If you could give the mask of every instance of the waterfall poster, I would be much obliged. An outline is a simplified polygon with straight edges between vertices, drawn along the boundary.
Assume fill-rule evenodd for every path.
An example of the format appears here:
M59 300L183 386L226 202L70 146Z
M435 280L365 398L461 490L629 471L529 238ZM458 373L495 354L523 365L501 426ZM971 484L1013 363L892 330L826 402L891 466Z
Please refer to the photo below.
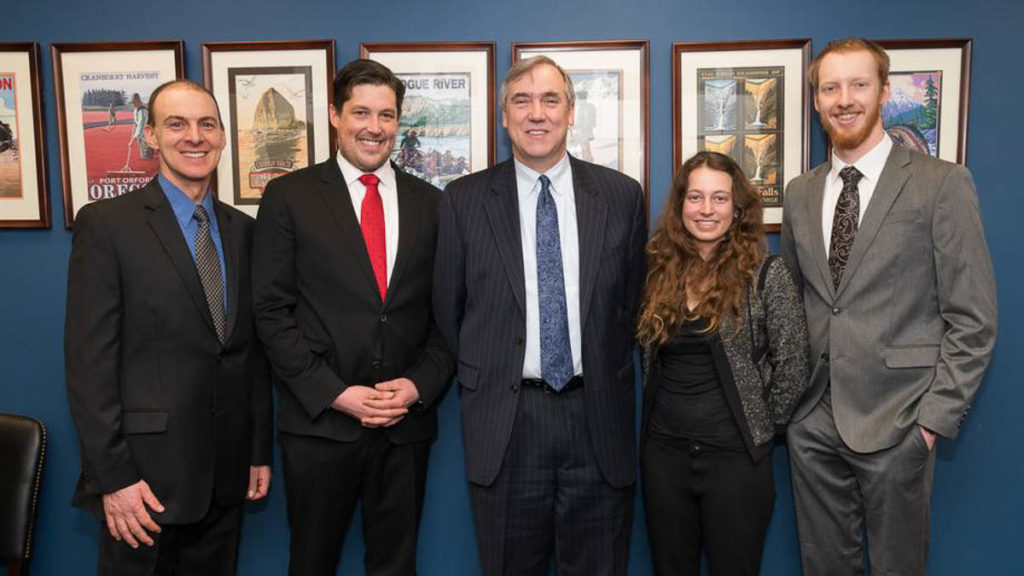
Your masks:
M268 183L275 178L315 163L312 143L314 138L312 66L296 66L292 67L261 67L231 68L228 72L232 171L234 175L232 205L258 205Z
M759 189L765 207L781 207L784 178L781 159L784 120L783 115L785 68L781 66L759 67L721 67L697 69L698 149L716 151L729 155L739 163L750 180Z

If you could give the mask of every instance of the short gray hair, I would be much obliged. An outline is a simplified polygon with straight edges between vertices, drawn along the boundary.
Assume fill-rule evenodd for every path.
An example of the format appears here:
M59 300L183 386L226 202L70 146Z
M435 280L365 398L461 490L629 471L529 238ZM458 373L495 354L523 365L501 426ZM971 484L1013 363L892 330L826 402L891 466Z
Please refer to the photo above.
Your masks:
M547 64L555 68L561 74L565 87L565 94L569 108L574 108L576 97L572 81L567 72L550 58L542 55L522 59L513 64L506 74L500 88L499 99L499 103L502 108L505 108L509 85L537 67Z

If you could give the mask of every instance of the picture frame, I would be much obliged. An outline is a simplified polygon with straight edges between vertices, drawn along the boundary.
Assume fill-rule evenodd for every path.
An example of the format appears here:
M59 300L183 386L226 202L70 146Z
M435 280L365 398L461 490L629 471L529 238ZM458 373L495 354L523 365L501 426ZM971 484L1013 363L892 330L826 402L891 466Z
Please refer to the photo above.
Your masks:
M882 112L884 126L891 137L902 145L941 159L962 164L966 163L970 82L973 40L969 38L948 38L944 39L902 39L877 41L890 56L890 97Z
M494 121L494 62L495 44L491 42L433 42L389 43L368 42L360 44L360 56L383 64L392 70L407 86L392 160L402 169L441 188L453 180L470 173L489 168L495 160Z
M512 62L542 54L552 59L570 75L576 94L575 121L567 137L569 151L573 156L618 170L641 183L645 197L645 206L649 203L649 40L609 40L605 41L519 42L512 44Z
M47 179L45 126L40 73L40 52L38 43L0 43L0 228L50 228L51 224Z
M204 82L217 99L227 135L226 143L213 185L219 199L255 217L264 190L269 181L284 174L325 161L335 154L336 142L329 119L329 107L335 70L335 40L300 40L295 41L227 42L207 42L202 45Z
M716 150L728 154L736 160L761 194L764 207L764 223L766 231L775 232L781 229L784 190L787 183L809 168L809 140L810 90L805 76L810 62L811 42L808 38L722 42L674 43L673 51L673 171L677 170L685 160L700 150Z
M71 229L77 211L88 203L118 196L146 185L159 171L159 156L145 141L143 128L148 118L147 106L150 94L163 82L184 78L184 43L180 40L53 44L51 50L56 98L66 227Z

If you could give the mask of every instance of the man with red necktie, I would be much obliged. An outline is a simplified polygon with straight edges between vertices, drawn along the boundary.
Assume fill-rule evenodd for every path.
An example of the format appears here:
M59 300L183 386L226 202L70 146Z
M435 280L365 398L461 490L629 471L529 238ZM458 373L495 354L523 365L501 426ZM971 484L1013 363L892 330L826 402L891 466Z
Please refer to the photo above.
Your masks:
M270 182L262 200L254 239L253 282L257 329L281 385L279 423L291 537L289 575L334 575L346 532L357 501L362 505L367 575L415 575L416 536L422 507L430 446L436 431L436 409L453 371L453 362L436 329L430 308L438 189L399 170L391 161L405 86L387 67L369 60L356 60L341 68L334 80L330 120L337 134L338 156Z

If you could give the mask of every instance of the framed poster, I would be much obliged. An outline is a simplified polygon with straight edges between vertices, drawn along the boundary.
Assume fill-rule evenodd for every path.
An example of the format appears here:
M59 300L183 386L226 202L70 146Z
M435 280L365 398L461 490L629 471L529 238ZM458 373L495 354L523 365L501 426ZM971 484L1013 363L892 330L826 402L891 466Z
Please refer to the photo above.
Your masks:
M882 109L883 125L894 141L904 146L944 160L965 164L966 158L968 112L972 47L972 39L921 39L917 40L882 40L877 42L888 52L891 61L889 77L890 97Z
M576 95L575 121L567 136L569 153L578 158L617 170L639 181L643 186L645 197L649 195L649 42L645 40L623 40L618 41L543 42L512 44L513 62L538 55L550 57L570 75Z
M55 44L51 46L56 93L66 227L71 228L76 213L84 204L118 196L145 185L159 170L159 155L146 144L143 129L148 120L148 104L151 93L163 83L184 77L183 41L145 41L77 44Z
M440 42L436 43L361 43L360 48L361 57L378 61L391 69L405 83L406 91L402 107L398 134L392 159L402 169L441 188L461 176L490 167L494 162L494 42Z
M768 231L777 231L781 228L784 186L808 168L810 92L805 77L810 61L810 39L732 42L677 43L673 45L673 154L673 171L697 151L708 150L719 151L734 158L761 194L764 207L764 222Z
M51 224L48 200L44 116L42 107L39 46L35 43L0 43L0 228L49 228Z
M215 179L215 189L220 200L255 217L266 183L279 176L326 160L334 154L337 144L330 127L328 112L335 69L335 44L333 40L311 40L307 41L223 42L203 43L203 63L205 84L216 96L227 134L226 145Z

